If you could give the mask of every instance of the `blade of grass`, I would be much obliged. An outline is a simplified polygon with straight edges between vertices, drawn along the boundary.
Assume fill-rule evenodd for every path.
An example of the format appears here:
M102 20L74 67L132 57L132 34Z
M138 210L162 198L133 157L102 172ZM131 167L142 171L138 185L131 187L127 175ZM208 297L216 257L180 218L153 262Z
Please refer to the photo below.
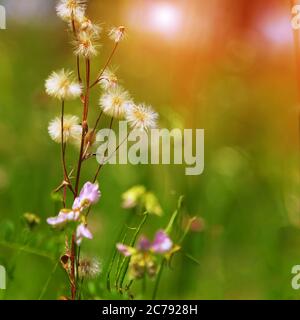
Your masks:
M39 296L38 300L41 300L42 298L45 294L50 282L56 271L58 265L58 261L57 261L54 266L44 286Z
M157 293L161 278L164 267L166 261L164 257L164 259L162 261L158 271L157 277L155 283L153 292L152 296L152 300L156 300Z
M116 282L117 284L117 288L122 289L123 281L124 283L125 276L127 272L130 260L130 256L129 258L125 258L122 263L120 270L120 273L118 277ZM140 232L148 217L148 213L146 212L145 211L144 216L135 233L131 241L130 246L133 247ZM120 282L118 281L120 278Z

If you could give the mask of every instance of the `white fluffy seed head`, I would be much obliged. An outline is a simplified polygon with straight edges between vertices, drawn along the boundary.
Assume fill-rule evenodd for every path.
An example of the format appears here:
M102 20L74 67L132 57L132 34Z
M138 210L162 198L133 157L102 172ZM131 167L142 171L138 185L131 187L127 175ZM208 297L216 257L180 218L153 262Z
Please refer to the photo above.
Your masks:
M77 146L80 142L82 133L82 128L80 124L79 126L79 119L77 116L71 115L66 115L64 116L63 127L63 137L64 143L69 142ZM61 127L61 118L57 117L54 119L49 123L48 130L51 139L57 143L61 143L62 142Z
M78 29L82 32L86 32L95 38L100 36L100 34L102 30L102 28L96 24L92 23L91 20L86 17L82 17L84 18L80 21L79 22L79 27Z
M139 129L145 131L149 129L155 128L157 126L158 114L153 110L151 106L146 106L145 104L141 104L139 105L133 105L127 110L126 115L126 119L131 127L134 129Z
M108 34L109 38L115 42L117 43L124 39L125 35L125 27L123 26L118 26L120 27L115 27L110 30Z
M99 84L103 90L108 90L117 86L118 80L118 79L113 71L109 69L106 69L103 73L99 81Z
M130 107L133 103L130 96L128 92L124 90L121 86L116 86L111 88L105 93L100 97L100 106L105 114L118 119L123 118L126 112Z
M98 53L97 49L98 45L96 43L96 37L95 35L85 31L80 31L77 35L77 37L74 43L75 47L74 51L75 55L84 57L85 58L90 58L96 56Z
M78 268L80 278L87 278L92 279L97 277L101 272L101 263L95 258L89 259L91 258L82 258L84 259L80 260Z
M60 0L57 5L56 8L57 15L63 20L68 22L73 19L75 20L82 19L84 16L86 8L86 1L82 0Z
M82 92L82 88L80 84L72 79L72 72L63 70L57 72L53 72L46 81L45 84L46 93L51 96L58 99L63 100L69 100L78 98Z

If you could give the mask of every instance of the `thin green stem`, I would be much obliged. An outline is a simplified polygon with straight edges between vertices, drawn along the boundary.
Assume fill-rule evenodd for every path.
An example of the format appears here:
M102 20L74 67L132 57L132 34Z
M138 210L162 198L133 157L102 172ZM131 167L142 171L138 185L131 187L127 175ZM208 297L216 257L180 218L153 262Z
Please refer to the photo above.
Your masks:
M78 194L78 192L80 177L83 158L83 154L85 137L87 132L87 122L89 103L89 97L90 91L89 87L90 81L90 60L86 58L86 91L84 100L84 104L82 122L82 133L80 150L78 164L77 168L77 172L75 186L75 198Z
M53 276L56 271L58 265L58 261L57 261L54 266L44 286L39 296L38 300L41 300L45 294L48 287Z
M116 42L112 51L109 57L104 66L99 74L97 78L94 82L90 87L91 88L93 88L99 81L101 77L105 71L106 69L109 65L115 53L118 46L118 42Z
M159 268L157 276L155 283L153 292L152 296L152 300L156 300L158 290L160 282L164 267L165 263L165 259L164 257Z
M55 261L56 259L55 257L51 256L46 252L41 251L24 246L17 243L9 243L1 240L0 245L10 249L19 251L34 255L51 260L51 261Z
M102 168L104 164L104 162L102 163L100 163L95 174L93 181L93 183L95 183ZM109 130L110 130L109 133L111 132L112 127L114 119L112 116L110 123ZM107 148L108 146L110 137L110 133L108 137Z
M128 139L129 133L128 133L127 137L123 139L123 140L116 148L106 161L100 164L99 165L93 181L94 182L96 181L102 168L111 158L125 142Z
M165 230L166 233L169 234L170 234L173 228L173 226L180 212L181 207L183 202L184 196L180 196L178 202L177 208L172 215L168 224Z
M117 287L122 288L125 277L129 266L130 260L130 256L129 258L125 258L122 263L120 270L120 273L117 279L116 278ZM146 211L141 222L135 232L130 244L131 247L134 247L135 243L140 232L148 217L148 213ZM117 280L121 279L120 280L120 281ZM122 270L123 268L123 272Z
M64 140L64 116L65 106L65 102L66 101L62 100L61 111L61 160L63 172L63 181L62 185L63 191L63 204L65 208L66 196L66 187L67 189L67 186L74 195L74 191L72 185L70 181L68 172L67 172L65 156L66 152L66 143Z
M96 131L101 118L103 114L103 110L102 110L97 118L94 126L91 133L91 137L93 137ZM84 158L82 159L86 159L86 155L89 147L90 147L90 141L88 141L88 142L82 157Z

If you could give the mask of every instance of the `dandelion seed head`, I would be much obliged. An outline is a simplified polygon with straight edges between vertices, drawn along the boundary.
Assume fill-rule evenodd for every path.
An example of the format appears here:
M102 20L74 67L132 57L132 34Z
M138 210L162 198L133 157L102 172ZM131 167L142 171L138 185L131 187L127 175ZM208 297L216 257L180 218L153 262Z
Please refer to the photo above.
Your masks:
M122 40L124 39L125 35L125 27L123 26L118 26L120 27L115 27L110 30L108 36L109 34L109 38L115 42L118 43Z
M119 118L119 119L123 117L132 104L133 103L129 94L129 93L119 86L115 86L117 87L113 87L101 96L99 103L100 103L100 106L103 110L103 112L110 116L115 118Z
M106 69L103 73L99 81L99 83L102 89L107 90L111 89L116 87L118 82L118 79L113 71L109 69Z
M82 128L79 124L79 119L77 116L71 115L66 115L64 116L63 127L63 138L64 142L69 142L73 144L77 145L79 140L81 139L82 132ZM57 143L61 143L62 138L61 135L61 118L57 117L54 119L49 123L48 130L51 139Z
M90 58L96 56L98 53L97 49L98 45L96 43L96 39L95 35L90 33L86 31L82 31L77 34L77 37L75 41L74 40L75 49L74 51L75 55L84 57L85 58Z
M83 18L85 13L86 7L86 1L82 0L60 0L57 5L56 8L57 15L63 20L66 21L70 21L72 18L77 19Z
M46 81L45 84L46 93L51 96L58 99L63 100L69 100L78 98L82 92L82 88L80 84L73 80L72 76L72 72L63 70L57 72L53 72Z
M143 104L139 104L141 105L132 105L130 109L129 107L126 113L126 119L129 123L132 128L135 129L139 129L143 131L147 131L149 129L155 128L157 125L158 114L153 110L151 106L147 106Z
M84 18L80 21L80 25L79 28L81 32L86 32L95 38L99 36L102 30L102 28L96 24L92 23L92 21L86 17L82 17Z
M92 279L98 277L101 272L102 267L100 262L98 259L94 258L90 259L91 258L84 258L80 260L78 268L79 276L82 278L87 278Z
M79 19L77 18L84 16L85 11L86 7L86 1L80 0L60 0L57 5L56 8L56 12L57 14L61 19L65 21L69 21L73 18Z

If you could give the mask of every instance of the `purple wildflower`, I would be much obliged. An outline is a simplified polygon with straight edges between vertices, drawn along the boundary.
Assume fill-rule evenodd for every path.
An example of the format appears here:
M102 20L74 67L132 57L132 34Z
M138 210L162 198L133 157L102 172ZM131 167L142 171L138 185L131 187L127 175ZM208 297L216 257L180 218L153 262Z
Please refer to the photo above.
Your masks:
M51 217L47 219L47 223L52 226L57 227L62 226L69 221L77 221L79 217L79 213L77 212L71 211L73 210L62 209L56 217Z
M159 230L156 234L153 242L151 248L153 252L161 254L164 254L170 251L173 246L173 242L172 241L169 237L163 230Z
M80 211L89 206L96 203L99 199L101 195L98 183L96 183L86 182L81 190L81 191L79 195L74 201L73 206L73 210L78 210Z

